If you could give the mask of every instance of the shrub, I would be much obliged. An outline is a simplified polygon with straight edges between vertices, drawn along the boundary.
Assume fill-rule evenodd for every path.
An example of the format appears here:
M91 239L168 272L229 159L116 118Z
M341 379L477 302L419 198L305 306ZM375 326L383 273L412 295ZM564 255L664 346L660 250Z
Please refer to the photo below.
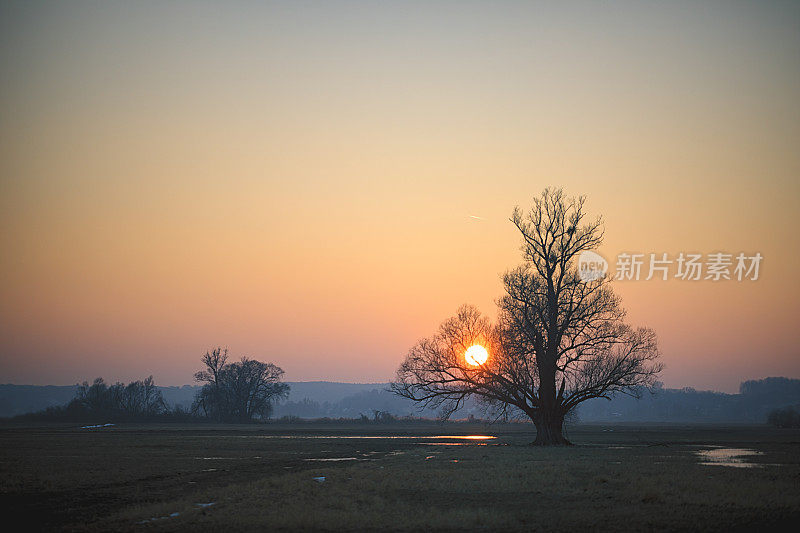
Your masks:
M793 407L784 407L786 408L776 409L770 412L768 416L768 423L769 423L779 428L800 428L800 412L796 411Z

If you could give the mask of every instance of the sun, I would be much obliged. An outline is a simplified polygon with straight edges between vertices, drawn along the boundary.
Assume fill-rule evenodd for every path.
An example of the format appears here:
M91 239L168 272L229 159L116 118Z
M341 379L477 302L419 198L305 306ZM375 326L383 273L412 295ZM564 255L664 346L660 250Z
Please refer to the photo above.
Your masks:
M485 347L478 344L476 344L471 346L466 350L465 355L465 359L468 364L472 366L478 366L482 365L487 361L488 357L488 353Z

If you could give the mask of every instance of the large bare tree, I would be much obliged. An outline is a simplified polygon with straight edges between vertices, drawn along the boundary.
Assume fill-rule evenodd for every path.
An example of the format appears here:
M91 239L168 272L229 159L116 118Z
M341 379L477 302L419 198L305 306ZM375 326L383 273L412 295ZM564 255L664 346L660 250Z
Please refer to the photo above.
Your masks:
M522 413L531 419L537 430L536 445L569 445L563 434L564 419L579 403L592 398L609 398L616 393L637 395L653 385L661 367L656 337L651 329L631 327L624 322L625 313L606 276L586 281L579 276L577 262L581 252L596 249L603 240L602 219L587 220L584 209L585 197L566 198L561 190L546 189L527 213L515 208L511 220L523 237L523 264L503 275L505 293L498 301L498 320L493 324L473 307L463 306L456 315L444 322L435 336L421 340L413 347L400 367L392 387L394 392L428 407L439 408L445 418L461 407L467 398L475 397L499 416ZM484 364L470 364L464 356L466 349L475 344L485 345L490 355Z

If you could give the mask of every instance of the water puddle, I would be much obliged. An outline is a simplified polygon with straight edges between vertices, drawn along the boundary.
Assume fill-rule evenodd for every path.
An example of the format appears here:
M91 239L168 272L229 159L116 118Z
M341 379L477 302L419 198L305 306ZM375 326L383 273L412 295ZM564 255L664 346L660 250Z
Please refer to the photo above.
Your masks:
M250 438L273 439L389 439L393 440L404 439L429 440L441 439L450 440L483 441L486 440L498 439L496 436L482 435L384 435L326 435L322 436L318 435L247 435L231 436L209 435L202 438L218 437L221 438Z
M194 460L237 460L258 459L262 459L262 456L239 457L232 457L214 456L212 457L195 457Z
M155 522L161 520L166 520L171 518L175 518L181 515L180 514L179 512L174 512L166 516L156 517L152 517L152 518L139 521L137 524L145 524L151 522Z
M420 442L419 445L438 446L485 446L488 444L481 442L474 443L466 442Z
M699 464L710 466L724 466L740 468L747 468L762 467L763 464L747 462L743 458L763 455L763 453L755 450L742 448L711 448L713 449L699 450L695 452L702 460Z
M335 458L311 458L305 459L305 461L326 462L352 461L365 461L369 459L367 459L352 457L339 457Z

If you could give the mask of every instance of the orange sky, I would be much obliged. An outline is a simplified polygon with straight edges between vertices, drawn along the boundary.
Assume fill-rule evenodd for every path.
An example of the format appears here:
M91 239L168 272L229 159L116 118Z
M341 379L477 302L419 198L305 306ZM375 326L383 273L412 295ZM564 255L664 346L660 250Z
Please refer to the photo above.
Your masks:
M0 383L68 384L97 376L124 381L153 374L159 384L189 384L203 351L217 345L284 367L290 380L388 381L408 348L466 302L492 314L501 289L499 274L519 261L519 237L508 220L514 205L526 206L548 184L588 196L589 210L606 218L605 257L627 252L760 252L764 258L757 282L618 281L632 323L653 327L661 337L666 385L736 391L740 380L777 375L800 377L797 324L800 313L800 215L800 5L793 3L588 3L562 7L526 2L204 4L35 6L21 1L0 8Z

